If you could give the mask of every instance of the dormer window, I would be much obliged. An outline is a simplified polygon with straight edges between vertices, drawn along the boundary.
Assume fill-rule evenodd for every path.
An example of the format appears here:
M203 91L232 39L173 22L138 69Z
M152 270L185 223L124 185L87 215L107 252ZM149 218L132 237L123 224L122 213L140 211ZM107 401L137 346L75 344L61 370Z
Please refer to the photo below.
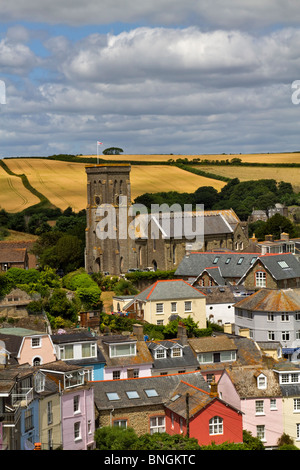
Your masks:
M135 356L136 354L136 343L126 343L124 344L113 344L109 346L109 350L110 352L109 356L112 358L114 357Z
M162 347L158 348L155 352L155 358L158 359L166 358L166 349Z
M267 387L267 378L264 374L260 374L257 378L257 385L258 389L266 389Z
M171 357L182 357L182 348L178 346L171 348Z

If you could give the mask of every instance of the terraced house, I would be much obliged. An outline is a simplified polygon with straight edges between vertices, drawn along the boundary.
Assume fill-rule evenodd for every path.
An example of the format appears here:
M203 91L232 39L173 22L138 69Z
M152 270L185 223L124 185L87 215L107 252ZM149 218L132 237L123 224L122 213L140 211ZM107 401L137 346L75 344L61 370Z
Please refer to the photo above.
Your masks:
M199 444L209 444L213 442L221 443L229 440L233 442L242 442L242 420L240 412L221 400L211 391L209 386L199 371L194 373L175 374L135 379L127 379L115 381L103 381L94 383L96 408L98 413L97 420L97 426L116 426L125 428L132 427L138 435L148 433L167 432L171 434L176 432L186 434L187 424L187 418L186 411L182 411L182 403L185 402L187 393L191 395L189 416L190 420L190 436L198 439Z
M251 337L254 340L260 342L280 342L282 346L282 352L284 356L292 360L299 359L300 345L300 289L260 289L259 291L240 301L235 304L235 328L237 335L239 330L247 328Z
M276 448L278 440L285 431L284 425L282 396L281 389L274 371L261 366L256 367L240 367L226 368L223 373L218 383L218 389L222 399L234 406L242 412L243 420L243 429L247 430L260 439L266 448Z

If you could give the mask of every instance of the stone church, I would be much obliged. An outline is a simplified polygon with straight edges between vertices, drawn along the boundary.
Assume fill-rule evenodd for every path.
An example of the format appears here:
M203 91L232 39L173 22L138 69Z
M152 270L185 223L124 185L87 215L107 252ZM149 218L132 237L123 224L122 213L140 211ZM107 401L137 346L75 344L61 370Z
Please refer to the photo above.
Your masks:
M241 222L233 210L203 211L202 238L203 242L197 250L186 236L178 237L178 227L182 220L175 212L167 214L170 229L167 234L161 229L164 216L160 213L143 216L129 213L134 207L131 200L130 164L116 164L86 165L87 183L87 215L85 265L87 272L106 272L112 275L118 275L132 269L170 270L176 268L189 250L196 251L210 251L214 250L245 251L249 244L247 224ZM136 223L137 217L142 217L142 221L147 221L143 224L143 229ZM158 235L153 236L153 226L159 227ZM130 231L134 219L135 221L134 229Z

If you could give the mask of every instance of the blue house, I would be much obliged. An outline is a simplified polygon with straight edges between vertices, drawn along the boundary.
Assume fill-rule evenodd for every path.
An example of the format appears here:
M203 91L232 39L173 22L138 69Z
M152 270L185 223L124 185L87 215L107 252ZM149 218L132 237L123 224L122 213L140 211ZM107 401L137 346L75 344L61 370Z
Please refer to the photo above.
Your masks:
M104 380L104 369L106 361L102 353L97 344L97 338L91 333L87 331L80 331L75 333L69 333L56 334L51 336L52 341L56 350L57 360L61 360L69 364L78 365L84 368L84 372L88 381Z

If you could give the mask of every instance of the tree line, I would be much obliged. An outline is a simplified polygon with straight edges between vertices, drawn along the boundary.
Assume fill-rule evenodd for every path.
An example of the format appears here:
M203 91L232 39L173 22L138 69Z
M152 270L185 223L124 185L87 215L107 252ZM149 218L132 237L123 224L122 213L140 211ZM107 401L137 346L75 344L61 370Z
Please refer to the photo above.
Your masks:
M275 206L276 203L281 203L285 205L300 205L300 199L299 194L295 193L291 184L283 181L278 183L273 179L269 179L251 180L242 182L237 178L233 178L218 192L213 186L205 186L199 187L194 193L181 193L176 191L152 193L146 193L136 198L135 203L143 204L150 210L152 204L161 204L165 203L171 206L173 204L179 204L183 209L185 204L190 204L194 207L198 204L204 204L204 210L212 210L233 209L242 221L246 221L254 209L262 210L266 211Z

